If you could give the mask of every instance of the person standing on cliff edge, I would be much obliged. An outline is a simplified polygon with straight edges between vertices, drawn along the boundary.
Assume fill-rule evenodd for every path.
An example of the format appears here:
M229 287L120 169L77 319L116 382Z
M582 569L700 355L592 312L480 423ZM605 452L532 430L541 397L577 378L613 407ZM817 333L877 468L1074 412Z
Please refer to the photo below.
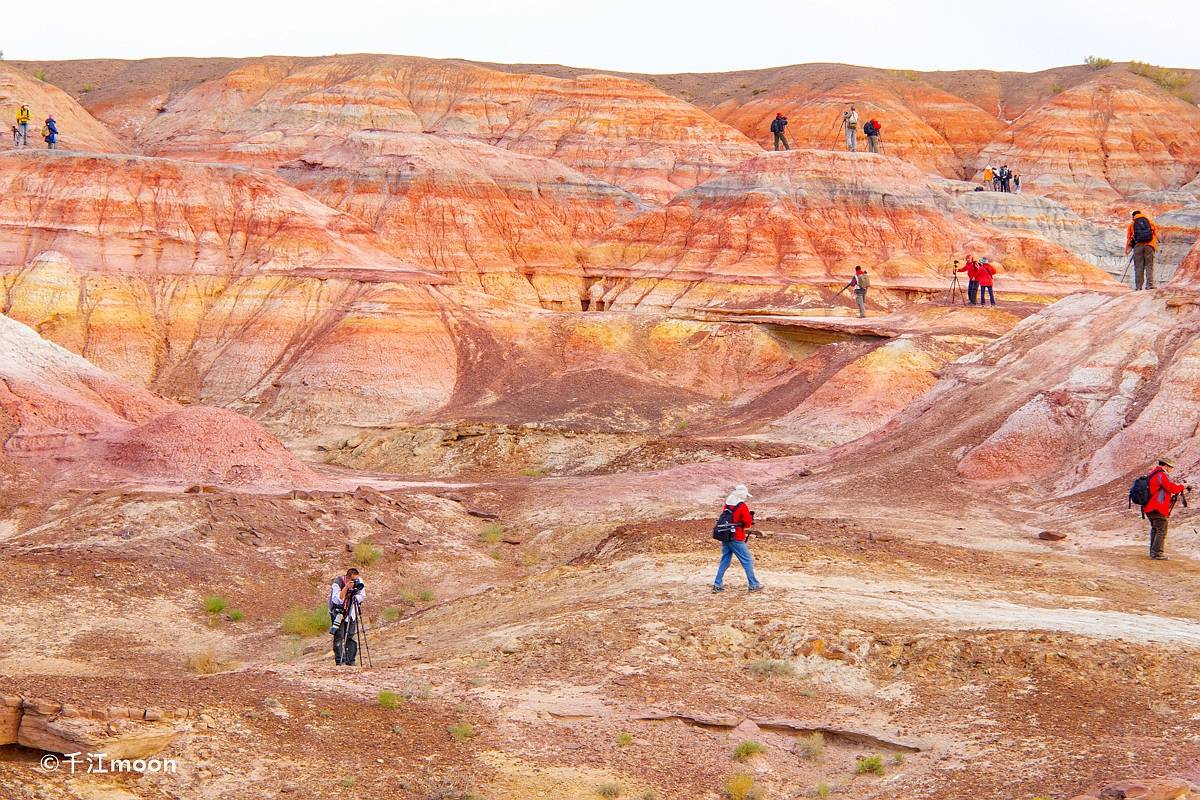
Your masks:
M860 319L866 317L865 299L866 293L870 286L870 280L868 275L864 269L860 266L856 266L854 274L845 288L853 288Z
M20 135L22 146L28 146L28 130L31 113L27 105L22 104L19 109L16 116L17 130Z
M1127 229L1125 253L1128 257L1131 253L1134 270L1134 290L1155 289L1154 263L1158 241L1157 227L1142 211L1133 211L1132 220Z
M845 129L845 133L847 149L851 152L856 152L856 136L859 119L858 113L852 104L848 110L843 113L842 122Z
M785 136L784 131L788 123L788 119L780 113L777 113L770 126L770 130L773 135L774 143L774 150L779 151L781 143L784 150L790 150L788 142Z

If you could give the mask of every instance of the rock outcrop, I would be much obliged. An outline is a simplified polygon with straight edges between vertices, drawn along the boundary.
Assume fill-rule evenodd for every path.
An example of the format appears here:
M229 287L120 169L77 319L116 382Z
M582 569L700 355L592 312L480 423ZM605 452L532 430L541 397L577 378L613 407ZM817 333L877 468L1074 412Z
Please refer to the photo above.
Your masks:
M137 143L152 154L199 160L218 160L272 167L336 144L351 134L364 131L418 132L464 137L528 155L555 158L568 166L652 199L663 200L753 155L759 149L737 131L713 119L697 108L632 79L603 75L585 75L570 79L488 69L463 62L392 56L361 56L313 58L263 58L243 65L166 101L165 113L152 117L138 130Z
M14 696L0 696L0 745L14 744L55 753L103 754L106 760L121 759L144 759L161 751L183 732L189 729L196 714L189 709L125 708L84 708L52 701Z
M587 288L578 253L608 227L646 207L634 194L569 168L555 160L521 154L465 139L449 139L426 134L367 131L353 134L344 141L282 166L280 176L320 201L370 223L380 235L382 245L400 257L470 287L510 299L562 310L579 310Z
M35 78L0 61L0 119L4 120L4 142L7 146L9 127L22 103L29 106L31 114L28 136L30 149L47 149L40 135L43 122L48 116L54 116L60 134L59 149L101 152L119 152L127 149L107 127L93 117L70 96L53 84Z
M1092 218L1128 218L1128 208L1123 198L1141 193L1179 188L1196 178L1200 165L1200 142L1192 133L1200 127L1200 109L1172 95L1144 79L1123 71L1103 72L1094 79L1065 91L1027 112L979 153L974 163L977 176L987 164L1005 164L1022 175L1023 190L1047 195Z
M953 260L969 252L1001 263L1000 290L1057 294L1083 287L1108 285L1109 277L1070 252L1039 237L996 229L967 214L948 185L901 161L884 156L816 151L765 154L678 196L663 209L646 212L621 225L587 253L588 268L625 278L616 305L701 305L714 301L712 289L696 291L703 282L783 287L796 283L831 287L844 282L857 263L869 268L877 289L943 290ZM780 294L775 302L789 302Z

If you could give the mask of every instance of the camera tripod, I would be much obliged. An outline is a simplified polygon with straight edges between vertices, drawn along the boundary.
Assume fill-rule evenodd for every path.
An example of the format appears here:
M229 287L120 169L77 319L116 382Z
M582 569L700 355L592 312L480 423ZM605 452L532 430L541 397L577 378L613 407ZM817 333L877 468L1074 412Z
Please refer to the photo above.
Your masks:
M965 305L967 303L964 291L961 285L958 273L956 270L953 274L949 290L949 301L951 305L960 302Z
M347 643L352 640L356 642L355 660L360 668L364 666L362 655L365 651L366 659L366 666L373 668L366 633L366 629L360 603L357 600L353 601L354 609L353 620L347 604L344 618L340 628L334 634L336 644L340 636L341 642L341 650L344 659ZM353 625L354 637L349 636L350 625Z

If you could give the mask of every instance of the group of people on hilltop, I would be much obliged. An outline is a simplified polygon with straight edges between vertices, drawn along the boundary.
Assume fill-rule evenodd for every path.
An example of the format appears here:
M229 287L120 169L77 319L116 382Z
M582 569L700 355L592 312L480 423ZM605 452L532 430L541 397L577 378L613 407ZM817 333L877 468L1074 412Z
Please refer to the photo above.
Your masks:
M12 127L12 135L13 147L25 147L29 146L28 137L29 124L32 116L28 105L22 104L16 112L16 122ZM44 122L41 132L42 137L48 148L52 150L58 148L59 133L56 121L53 115L49 115Z
M847 149L851 152L857 152L857 135L860 124L860 116L852 104L842 115L842 126L844 130ZM782 112L778 112L770 124L770 131L773 137L773 148L776 152L781 149L790 150L785 131L788 124L788 119ZM879 153L882 130L882 125L877 119L871 118L861 127L867 138L869 152Z
M983 174L983 184L976 191L987 190L1012 193L1021 191L1021 174L1011 171L1007 165L1002 165L997 169L990 164L985 167Z

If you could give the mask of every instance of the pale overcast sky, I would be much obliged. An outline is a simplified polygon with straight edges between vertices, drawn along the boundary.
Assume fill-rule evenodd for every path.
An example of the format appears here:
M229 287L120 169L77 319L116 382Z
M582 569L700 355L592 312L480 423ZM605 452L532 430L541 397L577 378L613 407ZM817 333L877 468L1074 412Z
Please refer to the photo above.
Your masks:
M361 0L188 0L114 0L56 3L21 0L4 4L0 46L9 60L60 59L107 57L299 55L362 52L392 53L515 63L549 63L640 72L719 71L822 61L921 69L980 68L1034 70L1080 62L1090 53L1120 60L1136 59L1178 67L1200 67L1200 3L1195 0L862 0L835 2L724 0L609 0L600 3L563 0L440 0L376 2Z

